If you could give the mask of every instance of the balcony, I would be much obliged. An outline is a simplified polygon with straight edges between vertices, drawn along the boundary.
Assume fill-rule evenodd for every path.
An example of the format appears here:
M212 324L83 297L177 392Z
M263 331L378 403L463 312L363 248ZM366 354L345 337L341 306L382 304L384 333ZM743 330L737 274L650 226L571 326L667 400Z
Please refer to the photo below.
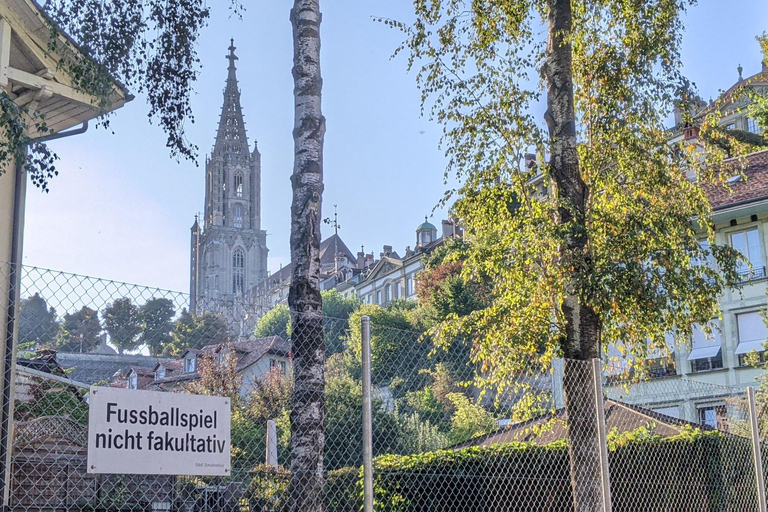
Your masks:
M742 283L754 280L761 279L766 277L766 266L755 266L751 269L747 268L737 270L738 280L737 282Z

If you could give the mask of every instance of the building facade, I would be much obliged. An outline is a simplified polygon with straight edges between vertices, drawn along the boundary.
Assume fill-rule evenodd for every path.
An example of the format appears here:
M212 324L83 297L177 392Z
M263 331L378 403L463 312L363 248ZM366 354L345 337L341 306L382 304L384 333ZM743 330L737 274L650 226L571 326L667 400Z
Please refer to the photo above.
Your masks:
M266 232L261 227L261 157L255 143L253 150L249 148L241 105L235 65L236 57L233 43L229 48L229 65L219 126L211 154L206 158L205 177L205 201L203 219L196 218L191 231L190 285L190 306L193 313L218 312L225 316L234 332L244 336L255 320L254 307L250 302L248 290L267 276L267 259Z

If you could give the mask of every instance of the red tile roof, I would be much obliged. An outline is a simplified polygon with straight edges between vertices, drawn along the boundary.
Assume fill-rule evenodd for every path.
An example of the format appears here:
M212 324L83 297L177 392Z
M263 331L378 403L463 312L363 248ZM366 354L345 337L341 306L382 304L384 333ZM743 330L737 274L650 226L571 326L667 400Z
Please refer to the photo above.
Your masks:
M732 160L734 167L734 175L737 175L742 161L745 166L742 172L744 177L727 187L721 186L706 186L707 192L713 210L717 211L732 206L768 198L768 149L748 155L743 161Z

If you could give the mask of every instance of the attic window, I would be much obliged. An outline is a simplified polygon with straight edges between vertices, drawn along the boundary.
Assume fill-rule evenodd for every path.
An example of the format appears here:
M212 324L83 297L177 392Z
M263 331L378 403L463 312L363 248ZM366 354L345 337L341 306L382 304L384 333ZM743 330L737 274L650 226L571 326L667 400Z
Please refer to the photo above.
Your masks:
M162 366L160 366L155 373L155 379L157 380L162 379L166 377L166 369Z
M185 373L191 373L196 371L196 357L194 354L190 354L192 355L187 356L184 361L184 367Z
M740 175L736 175L729 178L728 177L727 183L732 185L741 181L742 176Z

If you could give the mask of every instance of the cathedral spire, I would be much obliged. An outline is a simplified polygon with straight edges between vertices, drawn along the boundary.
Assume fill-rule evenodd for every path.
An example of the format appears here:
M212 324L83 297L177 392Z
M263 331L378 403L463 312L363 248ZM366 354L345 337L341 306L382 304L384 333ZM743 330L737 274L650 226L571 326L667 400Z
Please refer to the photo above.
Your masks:
M229 60L228 75L224 91L224 100L217 134L212 156L228 156L232 158L246 158L249 152L240 100L240 93L237 80L235 61L239 59L235 54L234 40L232 39L228 49L230 53L225 57Z

